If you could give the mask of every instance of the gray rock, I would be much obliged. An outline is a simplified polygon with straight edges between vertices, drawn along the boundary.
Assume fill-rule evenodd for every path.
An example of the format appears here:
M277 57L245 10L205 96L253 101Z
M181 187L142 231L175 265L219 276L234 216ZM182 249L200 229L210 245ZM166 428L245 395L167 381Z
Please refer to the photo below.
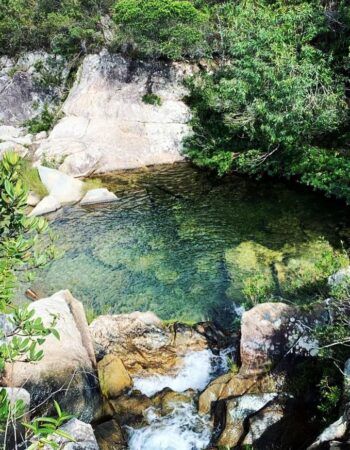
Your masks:
M328 284L331 286L340 284L344 280L348 278L350 282L350 266L349 266L346 268L341 269L334 274L329 277L328 280Z
M18 59L4 57L0 58L0 123L7 125L17 126L21 126L27 121L39 115L43 110L46 104L52 104L60 100L64 93L64 88L67 78L69 72L67 63L63 57L54 55L50 55L44 52L23 53ZM48 72L51 76L55 75L58 82L53 85L48 85L45 76Z
M66 157L63 163L60 167L59 170L72 176L76 176L83 177L91 175L94 171L98 162L101 156L101 152L95 149L93 153L84 150L70 155Z
M24 132L25 131L21 128L10 126L5 125L1 125L0 128L0 141L5 141L9 140L23 136Z
M83 190L84 184L82 181L74 179L74 178L55 169L49 168L43 166L39 166L38 169L39 175L42 182L48 191L50 195L56 199L59 203L63 204L76 203L82 198L83 194Z
M105 188L97 188L99 189L95 189L89 190L80 202L81 205L87 205L101 203L107 203L116 201L118 198L116 195Z
M88 424L74 418L62 426L60 429L71 436L75 442L73 442L68 439L61 436L53 435L48 438L57 443L60 449L65 450L100 450L98 445L91 425ZM43 450L51 450L52 446L45 446Z
M48 195L41 200L30 213L28 217L40 216L54 212L61 208L61 204L60 203L54 196L50 195Z
M43 358L35 363L19 361L6 365L4 377L4 382L6 386L25 388L31 395L31 407L37 407L36 413L40 415L52 414L53 399L58 401L62 409L87 422L98 416L101 404L101 400L96 371L96 362L92 343L84 311L82 304L73 298L69 291L60 291L51 297L33 302L29 307L35 311L34 317L41 317L45 326L52 325L53 315L57 317L55 328L61 336L59 340L53 335L48 336L45 341L39 348L43 350Z
M324 444L344 438L345 435L348 429L348 422L345 414L336 421L330 425L322 432L311 446L309 446L307 450L311 450L322 449Z
M62 170L75 176L82 176L93 171L99 173L115 170L128 169L156 164L169 163L182 160L181 151L182 140L189 132L190 110L182 100L186 92L182 83L184 76L190 74L193 69L190 65L182 64L150 63L136 62L118 55L113 55L102 51L99 55L90 55L85 58L75 84L63 106L64 118L57 123L47 140L41 144L36 153L36 158L63 156L71 158L62 165ZM151 83L153 93L161 97L162 103L159 107L142 102L143 95L147 93Z

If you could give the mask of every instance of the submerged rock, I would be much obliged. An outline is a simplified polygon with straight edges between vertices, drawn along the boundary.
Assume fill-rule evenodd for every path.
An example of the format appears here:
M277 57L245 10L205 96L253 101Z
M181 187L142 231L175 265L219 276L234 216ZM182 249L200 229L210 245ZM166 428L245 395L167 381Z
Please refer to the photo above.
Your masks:
M81 205L86 205L102 203L107 203L116 201L118 198L116 195L105 188L100 188L96 189L93 189L88 191L80 202Z
M41 317L45 326L51 326L53 317L57 317L55 328L60 336L60 340L52 335L48 336L43 344L38 348L43 350L43 358L37 362L31 362L17 361L11 364L7 364L4 376L5 385L11 387L23 387L31 394L31 407L37 407L37 414L45 414L51 411L54 398L58 401L63 410L75 415L85 421L90 422L98 413L101 402L99 388L95 368L96 363L91 338L89 334L87 322L82 304L73 298L69 291L61 291L48 298L36 301L28 307L35 311L35 317Z

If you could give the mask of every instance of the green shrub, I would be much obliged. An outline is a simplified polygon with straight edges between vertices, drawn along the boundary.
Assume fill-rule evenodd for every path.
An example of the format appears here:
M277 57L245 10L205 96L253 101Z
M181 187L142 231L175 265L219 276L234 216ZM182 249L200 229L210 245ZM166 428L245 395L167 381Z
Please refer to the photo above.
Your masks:
M119 27L119 34L118 39L120 44L130 44L135 45L139 54L152 58L165 57L176 60L186 56L195 57L203 56L207 49L205 33L209 18L208 14L196 8L191 1L183 0L119 0L115 5L113 19Z
M34 192L40 197L44 197L49 194L45 186L42 182L39 175L38 169L32 166L31 161L23 160L21 165L21 169L20 176L24 184L29 190Z
M335 73L333 56L315 45L329 30L323 5L319 1L280 2L256 2L250 0L243 2L226 2L214 7L217 26L221 27L215 47L225 61L217 66L213 73L202 72L187 82L191 92L188 101L194 112L193 128L195 133L186 142L187 153L198 165L212 168L221 174L232 170L256 176L264 174L297 178L315 188L350 200L349 151L333 148L335 134L347 126L349 114L345 94L344 77Z
M157 95L152 93L148 93L144 95L143 94L142 101L146 104L148 104L156 106L160 106L162 102L160 97Z
M45 103L43 111L37 116L32 119L28 120L25 124L28 128L29 132L34 134L38 133L42 131L49 131L52 127L54 123L55 117L55 116L49 109L48 105L46 104Z

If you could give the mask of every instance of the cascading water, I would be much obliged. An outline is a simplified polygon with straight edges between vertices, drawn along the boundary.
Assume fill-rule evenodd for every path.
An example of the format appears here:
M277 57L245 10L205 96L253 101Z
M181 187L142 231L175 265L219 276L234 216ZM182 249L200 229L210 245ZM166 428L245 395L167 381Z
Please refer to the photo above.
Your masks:
M170 414L161 416L156 408L150 408L147 412L146 418L148 425L139 429L127 428L129 439L129 450L199 450L205 448L209 444L212 430L210 424L209 417L199 415L193 403L184 403L176 406ZM227 371L227 356L229 350L221 352L220 355L214 355L210 349L197 352L191 352L185 357L183 368L174 376L153 376L146 378L136 378L133 386L147 396L151 396L167 387L177 392L183 392L189 389L200 391L204 389L208 383L220 373Z

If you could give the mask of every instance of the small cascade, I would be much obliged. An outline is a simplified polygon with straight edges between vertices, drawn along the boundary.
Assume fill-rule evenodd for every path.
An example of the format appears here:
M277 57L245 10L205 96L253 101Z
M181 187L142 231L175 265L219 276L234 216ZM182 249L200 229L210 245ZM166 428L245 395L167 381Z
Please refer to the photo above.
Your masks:
M147 425L141 428L128 427L129 443L129 450L201 450L209 445L212 432L209 416L200 416L193 402L175 405L171 413L162 416L157 408L149 408L146 415ZM176 376L157 375L146 378L138 378L134 380L134 387L150 397L168 387L176 392L183 392L189 389L199 392L203 390L212 379L228 370L227 363L227 354L231 351L228 349L215 356L211 350L206 350L190 353L185 357L183 367Z

